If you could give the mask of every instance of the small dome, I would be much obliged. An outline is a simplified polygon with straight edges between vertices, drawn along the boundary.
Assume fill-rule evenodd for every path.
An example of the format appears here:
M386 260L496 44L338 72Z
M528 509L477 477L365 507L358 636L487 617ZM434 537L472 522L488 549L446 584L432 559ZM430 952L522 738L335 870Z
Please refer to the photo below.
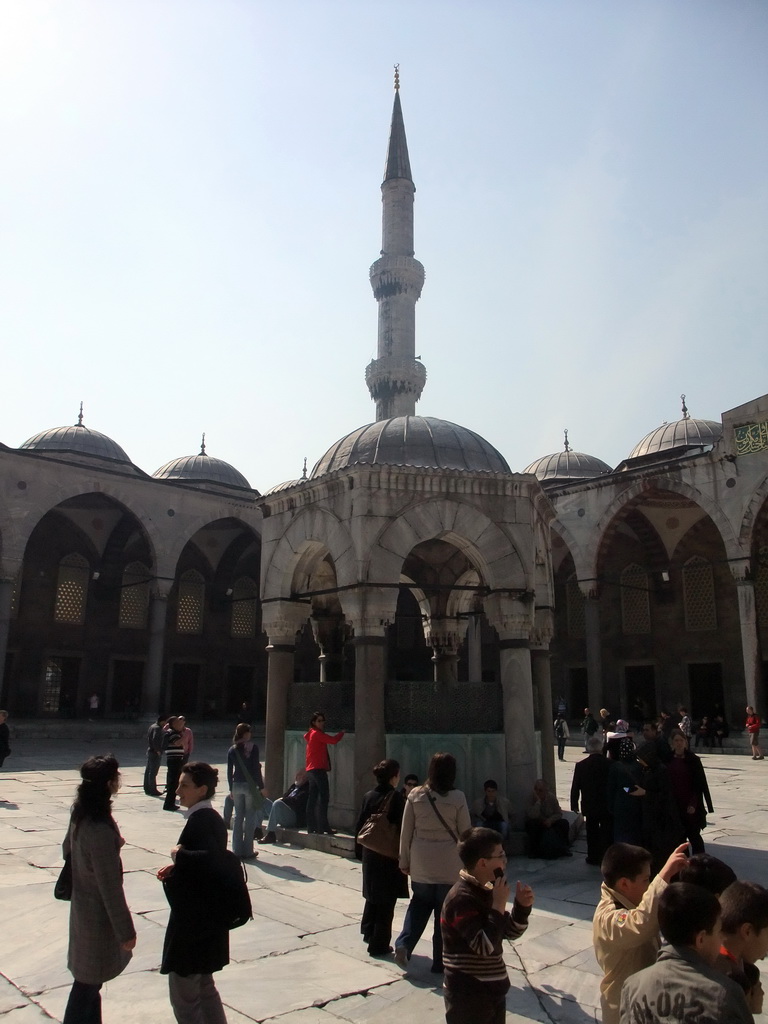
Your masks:
M377 464L470 472L511 473L506 460L490 443L471 430L441 419L417 416L400 416L366 425L338 440L316 464L311 474L311 479L354 465L363 464Z
M262 496L268 496L272 495L306 481L299 478L291 480L287 480L275 485L264 492Z
M204 451L196 455L183 457L172 460L161 467L153 473L153 477L157 479L204 482L246 489L251 489L250 485L246 478L230 464L222 460L208 456Z
M680 455L692 447L712 446L722 437L722 423L715 421L691 418L685 402L686 396L681 394L683 418L672 423L665 423L648 434L633 448L628 457L632 459L658 452L681 448Z
M56 428L43 431L32 437L19 446L19 450L46 451L86 455L130 465L131 461L125 452L115 441L103 434L79 423L75 425Z
M538 459L525 468L522 472L534 474L541 483L566 483L571 481L592 479L611 472L611 467L598 458L587 454L570 450L565 450Z

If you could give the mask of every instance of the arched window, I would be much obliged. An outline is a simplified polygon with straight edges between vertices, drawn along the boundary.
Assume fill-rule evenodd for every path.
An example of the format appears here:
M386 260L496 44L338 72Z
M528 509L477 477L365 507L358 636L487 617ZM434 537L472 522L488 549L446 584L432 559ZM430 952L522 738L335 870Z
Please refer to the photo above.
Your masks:
M717 626L714 580L711 563L701 556L694 556L687 561L683 568L683 583L686 629L690 631L716 630Z
M622 628L624 634L645 634L650 633L651 627L647 572L642 566L635 564L629 564L621 573L620 584L622 615Z
M254 638L256 631L257 607L256 602L258 591L257 584L249 577L240 577L234 584L231 600L231 637L236 638Z
M88 561L81 554L73 553L63 557L59 564L57 587L54 611L54 618L56 622L79 625L84 622L90 570Z
M146 627L148 614L150 595L150 571L143 563L134 562L127 565L123 572L120 598L119 617L118 623L120 628L142 629Z
M189 570L182 574L179 582L177 620L177 633L198 634L202 632L203 622L203 609L205 590L205 585L203 576L195 570Z
M566 598L568 629L569 636L577 638L585 637L585 598L579 586L575 572L568 578L566 586Z

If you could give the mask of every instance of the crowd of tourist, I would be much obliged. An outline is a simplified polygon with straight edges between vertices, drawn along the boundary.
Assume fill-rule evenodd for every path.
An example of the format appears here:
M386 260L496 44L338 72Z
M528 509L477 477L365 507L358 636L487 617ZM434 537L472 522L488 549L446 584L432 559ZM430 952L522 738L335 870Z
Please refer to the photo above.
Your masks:
M684 708L670 728L667 716L643 722L640 732L601 709L599 718L586 709L580 726L587 756L574 765L570 809L586 819L587 863L601 866L603 882L593 924L594 953L603 972L600 988L603 1024L632 1024L673 1019L745 1024L763 1009L758 961L768 954L768 889L738 878L724 862L705 854L701 833L713 808L702 760L689 749L708 719L695 726ZM514 825L524 824L529 857L570 856L571 827L547 782L538 779L525 805L524 823L514 823L510 802L491 778L471 806L456 784L456 760L449 752L432 755L423 785L413 773L401 780L400 763L387 758L372 768L375 784L364 796L355 831L357 856L362 862L363 909L360 930L370 957L392 957L404 970L432 917L432 973L442 975L447 1024L500 1024L505 1018L505 995L510 986L502 942L524 934L535 898L531 888L518 882L513 895L506 877L507 851ZM160 717L149 730L144 791L164 798L164 809L183 809L186 820L168 865L157 871L171 909L159 971L168 976L171 1007L179 1024L225 1024L226 1019L213 976L229 962L229 928L236 926L221 908L230 904L225 857L240 862L255 858L254 842L275 843L278 828L305 827L309 833L328 832L329 751L345 734L325 734L325 715L315 712L306 735L306 762L282 797L271 801L265 791L259 752L248 723L238 722L227 756L225 819L211 806L219 772L207 763L190 761L195 739L183 716ZM123 842L111 811L121 783L117 759L108 754L85 761L63 848L70 875L70 935L68 965L74 979L63 1024L101 1024L101 986L125 969L137 938L123 891L120 852ZM753 757L759 758L759 718L750 706L747 721ZM403 926L393 943L392 930L396 900L410 897ZM168 765L164 795L157 778L163 754ZM231 820L232 852L227 852L227 817Z

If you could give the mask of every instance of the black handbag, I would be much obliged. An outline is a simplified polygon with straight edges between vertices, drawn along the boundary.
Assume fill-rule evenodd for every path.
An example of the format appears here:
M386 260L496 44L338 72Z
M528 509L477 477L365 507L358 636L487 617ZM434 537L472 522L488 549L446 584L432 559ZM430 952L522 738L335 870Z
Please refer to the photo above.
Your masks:
M381 802L378 807L362 825L356 839L357 843L370 850L391 859L397 860L399 856L399 828L397 824L389 820L387 815L394 791L393 789Z
M54 886L54 897L59 900L66 901L70 901L72 897L72 871L71 856L67 855L64 860L64 864Z

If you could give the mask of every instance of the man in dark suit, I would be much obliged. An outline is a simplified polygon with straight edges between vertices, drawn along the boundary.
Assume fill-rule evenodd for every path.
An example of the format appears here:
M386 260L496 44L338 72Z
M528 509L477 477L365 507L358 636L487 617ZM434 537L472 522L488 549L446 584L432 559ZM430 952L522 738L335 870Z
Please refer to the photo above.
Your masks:
M577 763L574 769L570 798L571 811L579 813L579 797L581 797L581 812L586 819L587 851L586 863L594 865L600 865L605 851L611 842L610 827L607 799L607 784L610 765L602 753L602 739L595 735L587 740L588 756Z
M218 780L218 770L205 762L189 762L183 766L176 791L187 820L177 845L170 851L173 863L160 869L157 876L163 883L171 911L165 938L160 973L169 975L169 991L172 1008L178 1024L195 1024L203 1019L209 1024L226 1024L226 1018L212 973L221 969L229 962L229 931L220 909L218 888L214 881L227 845L227 830L222 818L210 803Z

